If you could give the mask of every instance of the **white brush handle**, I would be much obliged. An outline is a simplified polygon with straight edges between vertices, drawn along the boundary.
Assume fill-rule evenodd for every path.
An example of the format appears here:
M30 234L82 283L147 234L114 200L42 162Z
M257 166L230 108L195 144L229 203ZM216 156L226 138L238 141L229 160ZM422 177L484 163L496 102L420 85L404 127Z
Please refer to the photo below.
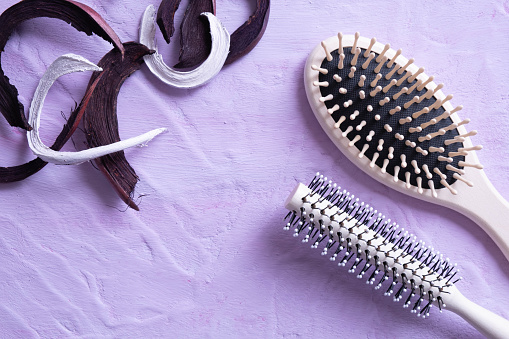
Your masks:
M492 185L483 171L471 171L470 176L475 183L474 187L465 187L455 198L448 202L444 202L444 204L463 214L478 224L492 239L500 249L508 261L509 259L509 204Z
M464 297L456 288L446 301L447 306L446 309L455 313L460 316L475 328L482 334L488 338L509 339L509 321L494 313L476 304Z

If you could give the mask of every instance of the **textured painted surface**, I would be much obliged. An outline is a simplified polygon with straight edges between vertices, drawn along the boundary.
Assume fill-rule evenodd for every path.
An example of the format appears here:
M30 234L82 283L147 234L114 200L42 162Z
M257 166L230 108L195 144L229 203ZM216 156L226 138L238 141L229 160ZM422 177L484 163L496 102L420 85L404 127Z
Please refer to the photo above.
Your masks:
M49 166L23 182L0 186L0 338L100 338L209 337L213 338L332 337L401 338L478 338L477 332L455 314L434 312L423 321L311 250L282 230L283 202L298 180L307 182L316 171L324 172L460 264L464 280L457 285L466 296L509 319L509 265L494 244L474 223L455 212L402 195L376 182L347 161L321 129L305 99L302 71L308 52L320 41L341 31L348 34L357 31L400 48L439 82L445 82L445 92L454 94L453 105L465 105L459 116L472 118L469 128L480 131L473 141L486 147L478 154L490 179L505 198L509 200L509 143L506 132L509 125L508 67L509 1L432 1L420 2L373 1L349 4L334 0L273 1L270 20L264 37L250 54L229 66L205 87L183 91L164 86L145 67L127 80L120 93L118 107L120 134L123 139L165 125L170 131L152 142L148 148L127 150L126 156L142 179L137 188L141 212L127 210L103 177L90 163L77 166ZM2 58L6 73L18 88L26 108L45 69L58 55L73 52L96 63L111 47L98 37L88 37L58 20L38 19L23 24L13 35ZM62 77L51 90L44 106L42 139L50 144L64 122L60 112L68 113L84 92L89 74L75 74ZM146 6L157 1L83 0L106 19L123 41L137 40L138 23ZM0 121L0 166L15 165L31 158L24 134ZM254 7L254 1L217 1L218 15L230 32L245 21ZM162 47L161 52L176 58L179 46ZM84 138L78 133L73 140L81 150ZM14 2L2 0L2 12ZM72 142L64 150L75 150Z

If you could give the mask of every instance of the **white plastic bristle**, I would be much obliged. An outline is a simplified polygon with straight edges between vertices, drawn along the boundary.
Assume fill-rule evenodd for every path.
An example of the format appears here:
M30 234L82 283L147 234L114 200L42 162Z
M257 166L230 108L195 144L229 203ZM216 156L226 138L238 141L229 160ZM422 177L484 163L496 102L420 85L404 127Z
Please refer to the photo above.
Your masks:
M388 59L387 56L383 56L383 58L381 60L379 64L374 70L375 74L376 72L378 75L381 70L383 66L387 60Z
M370 92L370 96L373 97L382 90L382 87L381 86L377 86L375 89Z
M375 134L376 133L372 130L371 130L368 135L367 137L366 135L366 139L368 142L372 141L372 139Z
M353 104L353 101L351 100L349 100L345 102L344 101L343 106L346 108Z
M395 54L391 59L390 61L387 65L388 68L392 67L392 66L395 62L398 56L401 55L402 51L402 49L398 49Z
M425 135L427 136L420 137L418 138L419 142L422 142L426 140L431 140L436 137L439 136L443 135L447 132L446 131L445 129L440 129L439 131L432 133Z
M459 193L447 183L446 180L442 179L440 182L442 185L449 189L449 190L453 195L457 195Z
M408 80L409 83L412 83L419 75L423 73L425 69L423 68L425 67L420 67L417 72L412 75Z
M410 117L402 118L399 120L399 124L403 125L404 124L409 123L413 121L413 119L409 116Z
M390 48L390 44L388 42L384 47L384 48L377 58L376 57L376 62L380 63L382 60L385 54L389 49Z
M415 103L419 100L419 96L414 96L411 100L405 103L403 107L406 109L408 109L411 105Z
M405 143L405 145L409 147L414 148L416 147L416 143L409 140L406 140Z
M449 151L448 156L452 158L458 156L467 156L468 154L468 152L466 151L460 151L456 152L450 152Z
M353 127L352 126L348 126L346 130L342 133L342 136L345 137L353 130Z
M361 52L361 49L357 47L355 50L354 57L352 59L351 64L352 66L356 66L357 64L358 58Z
M427 156L428 155L428 151L425 150L418 146L417 148L416 146L416 151L420 153L424 156Z
M340 31L337 36L338 38L339 45L338 52L339 54L343 54L343 42L342 44L343 35Z
M354 36L354 41L353 45L351 49L351 53L354 54L357 47L358 40L360 36L360 33L358 32L356 32Z
M315 81L314 80L313 85L316 87L328 87L329 85L330 84L326 81L321 82Z
M374 117L375 120L377 121L381 120L381 116L378 114L377 113Z
M458 173L454 173L453 175L453 179L454 178L463 182L469 186L469 187L473 187L474 186L472 182L464 178L459 174Z
M321 97L320 96L319 101L323 103L323 102L328 101L333 99L333 95L331 94L330 94L325 97Z
M338 63L338 69L342 69L344 68L344 64L345 54L343 53L341 53L340 56Z
M375 87L377 86L378 81L382 78L382 74L378 73L380 74L377 74L373 81L370 84L370 86L374 88Z
M342 122L343 122L347 119L346 118L345 116L341 116L339 120L334 124L334 128L339 129L340 126Z
M399 166L395 166L394 169L393 181L396 182L400 181L399 180L398 176L399 174L400 168Z
M356 127L356 130L359 131L361 131L364 126L366 125L366 121L365 120L361 121Z
M458 164L458 166L463 167L470 167L478 169L483 169L483 165L479 164L477 164L467 163L463 161L459 161Z
M392 146L388 148L389 153L388 154L388 159L393 159L394 155L394 146L393 148Z
M378 159L379 155L379 153L377 152L375 152L369 165L372 168L374 168L376 164L376 160Z
M389 113L391 115L393 115L401 111L401 107L400 106L396 106L396 107L390 110Z
M395 72L399 70L401 66L398 64L396 64L392 70L386 74L385 79L386 77L386 80L392 79L391 78L395 73ZM395 78L394 80L396 80Z
M343 80L342 79L338 74L334 74L333 77L334 80L339 83Z
M366 152L369 147L369 144L365 144L362 149L358 156L359 158L363 158L364 157L364 153Z
M375 57L375 53L371 52L367 58L367 60L363 63L362 67L363 69L367 69L369 66L369 65L374 58Z
M365 83L366 77L365 75L361 75L359 80L358 85L360 87L364 87Z
M424 114L428 114L430 110L428 107L426 107L421 110L412 114L412 118L415 119L416 119L422 115Z
M362 89L360 92L359 90L359 96L361 100L365 99L366 95L365 97L365 93Z
M414 59L412 58L410 59L409 59L407 63L399 70L398 69L398 74L403 74L403 73L414 61Z
M442 147L435 147L431 146L430 148L429 146L429 152L437 152L441 153L445 152L445 149Z
M428 182L428 186L430 187L432 194L433 197L437 198L438 196L438 195L434 186L434 184L433 180L429 180Z
M400 157L401 161L401 165L404 169L405 168L407 167L406 156L405 154L401 154Z
M422 129L419 125L418 127L410 127L409 129L409 133L420 132L422 131Z
M432 173L431 173L427 164L424 164L422 167L426 175L427 179L432 179Z
M452 112L446 111L444 113L437 117L432 119L427 122L420 125L421 128L424 129L439 122L440 121L450 116Z
M390 98L389 97L385 97L385 98L379 101L379 105L382 106L383 106L390 101Z
M430 110L437 109L441 107L442 103L442 99L437 99L433 104L429 106Z
M444 144L447 146L451 144L460 142L462 143L467 139L460 137L461 138L454 137L456 138L446 140L445 142L444 140Z
M366 108L366 109L368 112L372 112L373 111L373 107L370 105L369 104Z
M355 143L361 139L361 136L360 135L356 135L348 144L349 147L352 147Z
M447 102L451 100L453 97L453 96L454 95L450 94L448 95L444 98L442 102L442 106Z
M328 70L323 68L321 68L315 65L312 65L311 68L316 71L320 72L320 73L325 75L328 74Z
M338 104L336 104L331 108L327 109L327 112L332 115L335 111L339 110L339 108L340 108Z
M409 189L412 187L410 183L411 173L407 171L406 173L405 171L405 178L406 182L405 186L408 190Z
M397 80L396 79L392 79L390 83L383 88L383 92L386 93L397 83Z
M323 48L326 55L326 57L329 62L332 61L333 58L331 54L328 49L326 44L325 41L322 41L321 44L322 48Z
M423 194L422 182L422 178L418 176L416 179L417 184L418 188L418 192L419 194Z
M353 65L350 69L349 78L353 78L355 75L356 67L354 66Z
M422 80L420 78L417 82L410 87L406 94L408 95L412 93L414 90L415 89L422 84Z
M433 91L433 95L443 88L444 86L444 84L443 83L439 83L441 84L437 85Z
M422 91L428 84L434 80L434 76L430 76L429 78L420 85L417 88L418 91Z
M386 173L386 169L389 163L389 159L384 159L382 169L381 167L381 172L384 173Z
M389 124L385 124L384 127L385 130L390 133L391 131L392 133L392 128Z
M408 88L407 87L403 87L399 92L393 95L393 99L396 100L403 94L407 92L408 90Z
M449 157L440 156L439 155L437 159L439 160L439 161L451 163L453 162L453 159Z
M443 180L447 179L447 176L440 171L439 168L436 167L432 170L442 179L440 180L444 179Z
M383 149L384 139L379 139L379 142L377 148L378 151L382 151Z
M411 73L408 71L404 76L399 79L396 85L399 86L410 76L411 76Z
M356 117L359 116L360 112L357 110L355 110L350 116L350 120L355 120Z
M370 43L364 54L364 57L367 58L370 53L373 46L376 42L377 40L374 36L370 41Z
M339 89L339 93L344 95L345 94L347 93L347 89L342 87Z
M475 145L477 146L467 147L459 148L458 151L475 151L484 149L482 145Z
M449 164L447 166L446 164L446 169L452 171L453 171L460 174L460 175L464 175L465 173L465 171L461 169L459 169Z
M395 136L395 138L401 141L404 140L404 136L399 133L397 133L393 136Z

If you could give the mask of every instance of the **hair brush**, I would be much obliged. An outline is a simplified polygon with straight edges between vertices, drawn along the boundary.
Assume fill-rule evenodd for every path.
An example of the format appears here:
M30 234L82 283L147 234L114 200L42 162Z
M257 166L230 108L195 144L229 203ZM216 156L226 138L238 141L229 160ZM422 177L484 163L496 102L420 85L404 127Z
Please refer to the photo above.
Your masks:
M310 54L305 67L305 88L310 105L320 124L337 147L358 167L385 185L411 196L448 207L465 215L481 226L490 236L509 261L509 203L497 192L483 171L475 152L483 147L479 145L473 145L470 139L477 131L466 132L465 126L470 120L461 120L457 113L463 106L453 107L450 102L452 95L445 95L441 90L443 84L436 85L433 81L433 76L427 76L422 69L413 64L414 60L403 57L400 50L395 50L372 39L341 33L320 43Z
M330 260L338 262L338 266L347 266L350 273L356 273L358 278L365 278L367 283L375 286L375 289L383 288L386 295L392 295L395 301L403 301L405 307L420 316L427 317L434 304L439 308L449 310L459 315L484 335L491 338L509 338L509 321L483 308L464 297L454 285L458 280L456 266L439 254L391 221L346 191L317 174L309 185L298 184L285 203L285 207L290 211L287 215L285 229L293 228L295 237L301 237L304 243L311 243L312 248L322 247L322 255L330 255Z

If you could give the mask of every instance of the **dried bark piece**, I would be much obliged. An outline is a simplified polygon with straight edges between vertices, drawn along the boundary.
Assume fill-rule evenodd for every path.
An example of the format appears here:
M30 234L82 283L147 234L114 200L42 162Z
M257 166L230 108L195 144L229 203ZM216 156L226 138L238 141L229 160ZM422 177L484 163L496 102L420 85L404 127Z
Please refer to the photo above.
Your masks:
M97 85L94 95L90 98L83 117L83 123L89 148L111 144L120 140L116 110L118 93L124 81L144 63L143 57L153 52L143 45L133 42L123 43L125 50L124 56L116 49L111 50L99 61L98 66L102 68L103 72L94 72L90 80L89 84L93 83L97 77L102 76ZM112 184L119 195L126 204L136 210L140 210L132 199L135 186L139 178L127 161L123 151L119 151L93 160L98 167Z
M251 51L257 44L264 34L268 22L270 11L270 0L257 0L257 7L254 14L241 26L231 35L231 42L230 53L225 64L230 64Z
M196 0L190 2L187 8L180 28L181 32L180 42L181 46L179 58L179 62L173 68L193 68L199 65L206 60L211 51L212 42L210 34L210 26L207 20L200 14L208 12L216 15L216 5L215 0Z
M48 92L55 81L60 77L64 75L76 72L93 71L103 71L99 67L81 56L73 54L66 54L56 59L48 68L41 79L35 93L30 107L29 122L33 129L27 133L27 137L29 146L35 155L47 162L63 165L79 164L105 155L123 150L127 148L146 144L156 136L165 131L165 128L160 128L136 137L131 138L106 145L75 152L61 152L53 150L46 146L39 137L40 121L40 117L44 101Z
M89 7L76 1L68 0L24 0L10 7L0 15L0 58L9 37L18 25L27 20L39 17L46 17L59 19L71 24L75 29L85 32L88 36L93 33L110 42L119 49L123 54L123 48L120 40L114 31L102 18L99 14ZM24 106L17 100L18 92L15 86L11 84L1 68L1 60L0 63L0 111L4 116L11 126L20 127L29 131L30 127L24 113Z
M181 0L162 0L159 6L157 14L157 23L159 27L166 42L169 44L172 36L173 36L175 31L174 24L174 17L177 10L180 4Z
M140 27L140 43L148 46L148 48L156 50L154 54L145 56L144 58L147 65L153 74L157 76L160 80L172 86L180 88L192 88L202 85L214 77L221 69L227 57L230 46L230 36L219 20L212 13L206 13L202 14L210 21L210 31L212 42L211 52L208 58L198 67L190 71L176 71L165 64L161 55L157 52L157 48L155 42L155 11L154 6L149 5L145 11Z

